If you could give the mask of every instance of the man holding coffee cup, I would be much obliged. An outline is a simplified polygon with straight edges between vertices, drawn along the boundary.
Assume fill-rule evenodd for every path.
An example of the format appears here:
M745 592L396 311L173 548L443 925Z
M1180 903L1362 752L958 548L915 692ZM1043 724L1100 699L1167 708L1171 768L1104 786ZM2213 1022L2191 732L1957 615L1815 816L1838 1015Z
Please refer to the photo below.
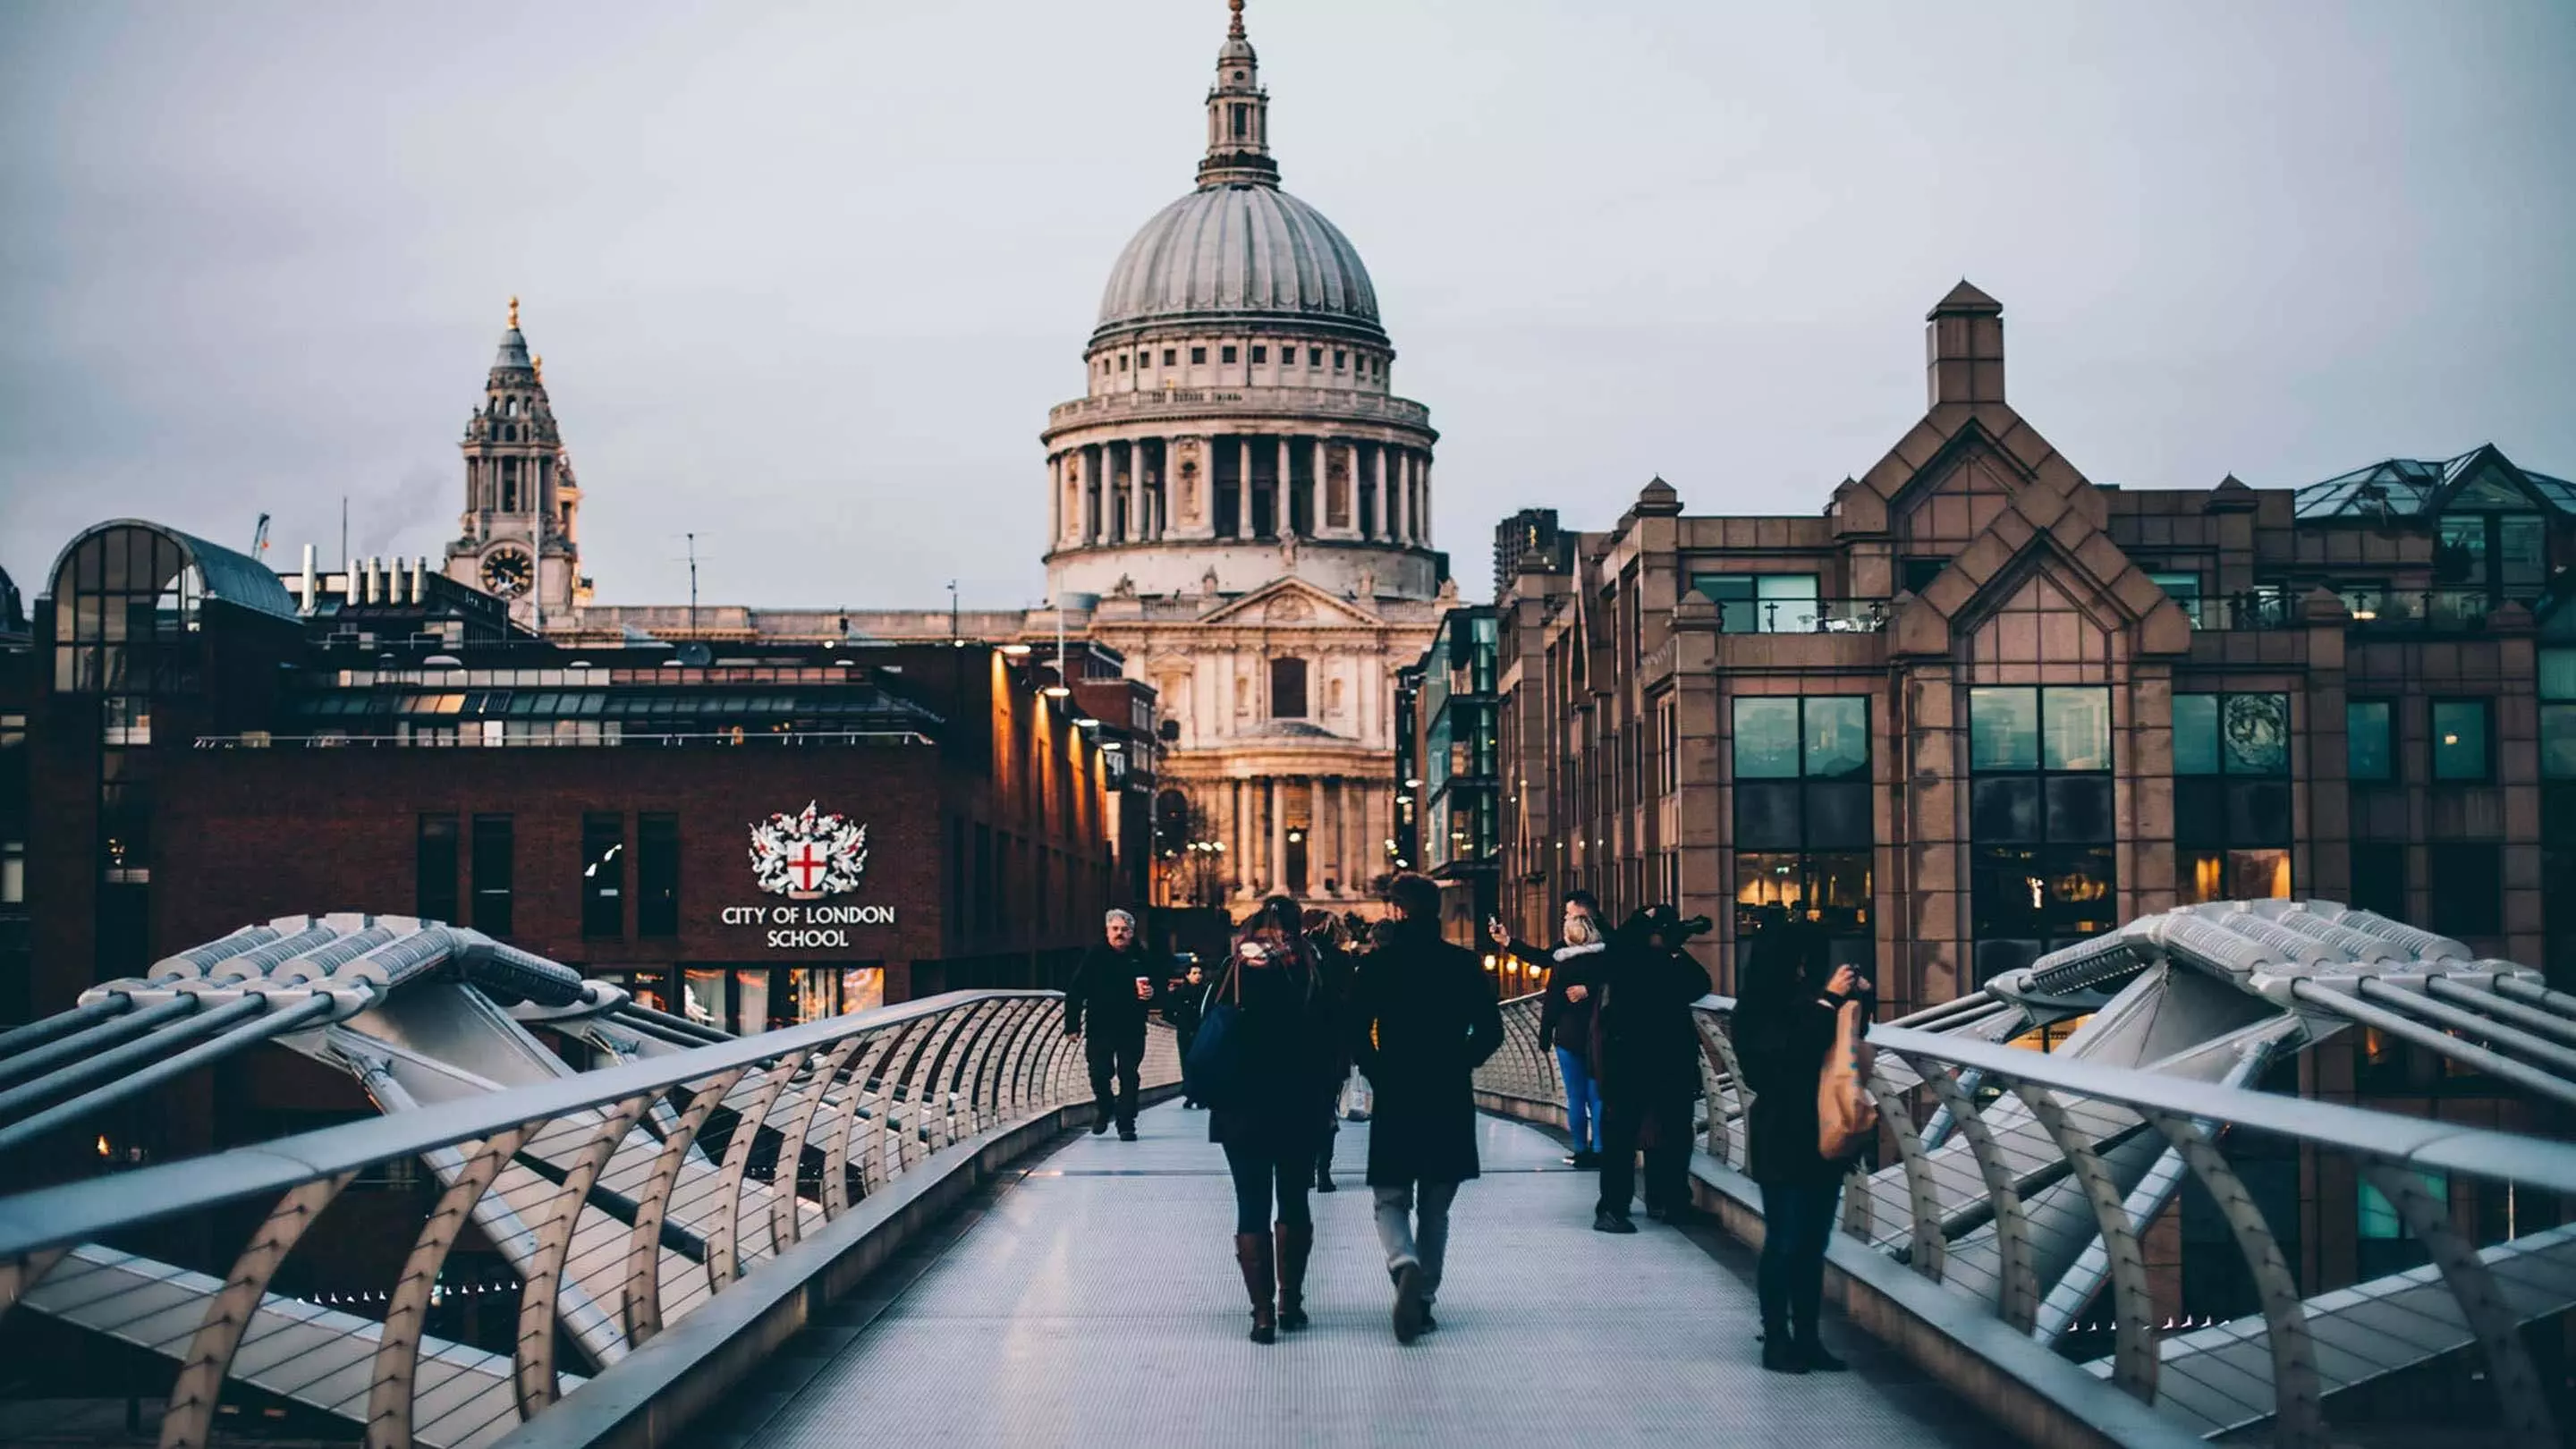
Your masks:
M1097 1106L1092 1134L1104 1134L1114 1122L1122 1140L1133 1141L1148 1017L1161 1003L1168 962L1148 950L1138 938L1136 919L1126 910L1110 910L1105 917L1104 941L1089 948L1065 994L1064 1033L1083 1036ZM1083 1030L1086 1012L1089 1018L1088 1034Z

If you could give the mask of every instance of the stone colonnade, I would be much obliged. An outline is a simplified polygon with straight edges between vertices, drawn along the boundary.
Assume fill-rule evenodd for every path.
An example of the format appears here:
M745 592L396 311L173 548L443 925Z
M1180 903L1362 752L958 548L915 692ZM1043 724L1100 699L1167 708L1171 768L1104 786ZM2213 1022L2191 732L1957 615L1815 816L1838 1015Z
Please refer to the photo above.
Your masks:
M1390 787L1380 780L1337 775L1255 777L1221 780L1198 786L1195 791L1228 860L1225 876L1235 897L1243 900L1282 892L1307 900L1361 897L1381 869Z
M1429 449L1377 440L1276 434L1221 434L1212 436L1115 439L1066 447L1049 457L1055 546L1067 548L1175 540L1272 540L1286 535L1426 547L1431 534Z

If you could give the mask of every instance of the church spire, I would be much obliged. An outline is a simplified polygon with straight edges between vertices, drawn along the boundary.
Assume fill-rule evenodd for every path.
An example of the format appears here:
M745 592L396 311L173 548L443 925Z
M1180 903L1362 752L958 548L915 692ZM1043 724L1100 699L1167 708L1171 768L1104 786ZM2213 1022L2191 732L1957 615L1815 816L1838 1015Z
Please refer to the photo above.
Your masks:
M1246 36L1243 16L1244 0L1229 0L1230 20L1227 37L1218 56L1216 83L1208 94L1208 149L1196 175L1201 188L1225 185L1277 185L1278 170L1267 145L1267 94L1258 84L1258 59Z

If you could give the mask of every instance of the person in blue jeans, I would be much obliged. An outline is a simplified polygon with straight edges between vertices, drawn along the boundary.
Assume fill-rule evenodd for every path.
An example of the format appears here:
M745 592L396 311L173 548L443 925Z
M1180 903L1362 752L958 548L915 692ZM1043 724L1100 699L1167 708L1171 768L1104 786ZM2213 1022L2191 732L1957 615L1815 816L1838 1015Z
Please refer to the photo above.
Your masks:
M1599 923L1597 902L1589 892L1579 890L1569 893L1563 907L1560 944L1550 952L1516 941L1499 918L1488 925L1496 944L1521 961L1550 973L1539 1027L1541 1046L1553 1048L1566 1094L1568 1131L1572 1150L1565 1160L1580 1170L1596 1170L1600 1161L1602 1101L1592 1055L1592 1019L1597 1000L1591 976L1606 946L1606 934Z

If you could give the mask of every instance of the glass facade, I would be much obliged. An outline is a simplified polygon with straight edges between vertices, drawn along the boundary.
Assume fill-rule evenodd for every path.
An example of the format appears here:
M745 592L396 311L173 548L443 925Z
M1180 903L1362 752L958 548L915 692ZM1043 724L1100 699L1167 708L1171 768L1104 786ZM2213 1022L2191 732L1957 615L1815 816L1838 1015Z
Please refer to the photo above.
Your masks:
M1978 981L2028 964L2046 951L2116 927L2116 871L2110 690L2102 687L1976 687L1969 690L1971 892L1970 909Z
M1812 632L1820 628L1819 578L1814 574L1777 574L1725 573L1692 575L1691 586L1718 606L1722 633Z
M1490 609L1478 605L1449 612L1422 663L1414 706L1420 721L1420 755L1413 776L1423 782L1416 794L1420 805L1422 869L1443 874L1467 868L1489 871L1499 850L1499 702L1497 692L1500 621ZM1491 904L1479 901L1479 918Z
M1763 908L1776 905L1825 927L1835 960L1867 963L1873 958L1872 853L1875 837L1868 698L1864 696L1740 696L1733 701L1735 894L1738 940L1750 935Z
M2277 693L2183 693L2173 696L2177 893L2184 905L2219 900L2286 898L2292 894L2291 866L2292 824L2289 696Z
M2397 778L2393 704L2386 700L2356 700L2346 703L2347 773L2352 782L2389 782Z

